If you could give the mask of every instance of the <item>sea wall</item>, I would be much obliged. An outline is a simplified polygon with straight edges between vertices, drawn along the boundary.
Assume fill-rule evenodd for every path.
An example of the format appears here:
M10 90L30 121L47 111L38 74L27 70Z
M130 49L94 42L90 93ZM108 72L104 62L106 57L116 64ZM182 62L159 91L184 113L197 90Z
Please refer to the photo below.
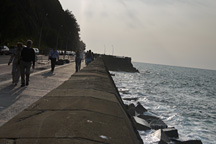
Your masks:
M120 57L108 55L101 55L101 56L103 59L107 67L110 71L116 71L131 72L140 72L135 68L134 68L131 62L131 58L129 57Z
M23 111L6 123L0 128L0 143L23 144L37 143L44 144L50 143L55 144L59 143L64 144L94 144L98 143L121 144L141 144L143 143L135 128L134 124L127 113L124 105L117 89L102 59L103 58L98 58L79 72L71 76L71 78L55 89L50 92L39 100Z

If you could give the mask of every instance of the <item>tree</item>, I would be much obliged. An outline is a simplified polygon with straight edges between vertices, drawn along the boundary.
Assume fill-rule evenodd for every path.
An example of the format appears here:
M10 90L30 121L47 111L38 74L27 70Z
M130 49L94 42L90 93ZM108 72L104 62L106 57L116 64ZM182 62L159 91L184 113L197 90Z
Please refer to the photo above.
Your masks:
M69 50L75 50L79 45L80 41L80 37L79 32L80 32L80 28L75 17L70 10L63 10L59 0L0 0L0 13L1 17L0 30L0 43L1 45L5 43L10 43L10 46L15 45L19 41L25 43L27 39L32 39L34 42L33 46L37 48L40 44L41 51L45 51L50 48L55 48L57 39L58 37L58 49L65 50L67 45ZM62 25L61 29L58 28Z

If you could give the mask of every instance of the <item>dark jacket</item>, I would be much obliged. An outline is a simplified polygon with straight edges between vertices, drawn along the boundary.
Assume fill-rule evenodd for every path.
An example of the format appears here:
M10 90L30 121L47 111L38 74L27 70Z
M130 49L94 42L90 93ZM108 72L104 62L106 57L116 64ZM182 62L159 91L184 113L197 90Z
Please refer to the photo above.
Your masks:
M34 66L35 64L35 50L34 52L33 48L30 48L24 47L21 52L21 60L23 60L25 62L31 62L32 60Z

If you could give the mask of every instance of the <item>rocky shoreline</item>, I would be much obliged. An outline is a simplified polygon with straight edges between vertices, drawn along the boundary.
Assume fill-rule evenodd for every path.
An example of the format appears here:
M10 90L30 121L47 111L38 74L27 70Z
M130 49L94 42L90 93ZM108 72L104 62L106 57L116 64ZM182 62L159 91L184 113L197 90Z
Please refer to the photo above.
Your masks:
M153 129L157 131L152 135L156 137L160 140L158 144L202 144L202 141L200 140L191 140L183 141L179 140L179 136L178 131L175 127L170 127L165 123L158 117L156 116L152 116L145 113L148 113L148 110L142 106L138 101L136 107L134 104L126 105L125 106L128 114L135 126L137 130L141 131L145 131ZM126 99L129 100L130 102L130 99Z
M179 140L179 136L178 131L175 127L170 127L158 117L156 116L145 114L148 113L148 110L138 102L137 101L136 107L132 102L129 106L125 104L125 108L127 113L136 129L140 131L144 131L151 130L151 129L156 130L154 134L153 135L161 140L157 143L160 144L202 144L202 140L191 140L183 141ZM131 62L131 58L129 57L121 57L106 55L101 55L103 59L105 64L110 71L125 72L140 72L135 68L134 68ZM139 98L123 98L123 100L131 101L135 101Z
M101 55L102 59L103 57L104 62L108 69L108 70L112 71L131 72L140 72L135 68L134 68L131 62L131 58L129 57L120 57L109 55Z

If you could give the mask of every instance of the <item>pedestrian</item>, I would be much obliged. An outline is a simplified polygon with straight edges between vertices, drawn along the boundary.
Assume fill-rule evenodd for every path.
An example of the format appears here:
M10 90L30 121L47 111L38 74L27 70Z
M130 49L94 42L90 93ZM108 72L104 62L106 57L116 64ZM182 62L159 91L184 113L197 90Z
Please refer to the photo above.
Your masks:
M16 48L13 54L12 53L10 60L9 59L8 65L10 65L12 61L12 84L13 82L16 86L19 81L20 75L20 63L21 51L23 47L23 44L20 42L18 42L17 45L17 50Z
M94 61L94 54L95 53L91 52L91 61Z
M81 53L78 49L76 52L75 62L76 64L76 71L77 73L80 69L81 65Z
M59 55L56 49L55 50L51 49L49 52L49 60L51 60L51 71L53 72L55 68L56 60L57 59L59 59Z
M87 65L92 62L94 58L93 55L92 51L90 49L88 52L87 50L86 57L86 65Z
M22 49L21 54L20 66L21 78L21 87L28 86L29 84L30 71L31 65L34 70L35 65L35 52L32 47L33 42L31 41L33 40L28 40L27 42L27 46Z

